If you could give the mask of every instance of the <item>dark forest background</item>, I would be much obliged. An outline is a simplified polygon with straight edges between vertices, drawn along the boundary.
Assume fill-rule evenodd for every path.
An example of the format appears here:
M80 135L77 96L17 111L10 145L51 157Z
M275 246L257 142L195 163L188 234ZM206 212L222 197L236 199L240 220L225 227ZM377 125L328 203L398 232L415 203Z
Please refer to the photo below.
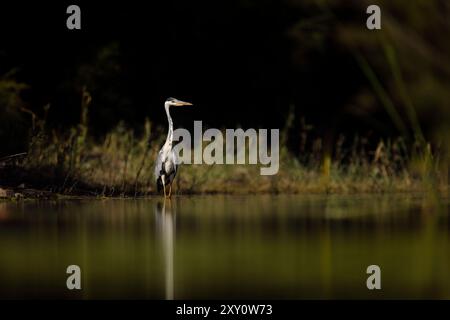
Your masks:
M302 130L307 130L333 144L340 133L348 136L361 135L376 145L380 137L402 136L411 141L422 138L444 148L449 142L447 126L450 122L450 43L448 36L450 29L450 4L447 0L381 1L296 0L280 1L174 1L149 2L139 1L17 1L0 3L0 156L26 151L31 125L30 111L38 117L44 117L45 106L50 106L46 120L50 128L61 130L79 122L82 87L86 88L92 96L89 119L90 132L99 137L123 120L127 126L139 128L146 117L162 126L166 125L163 101L170 96L193 102L196 107L188 112L174 110L175 125L190 127L193 120L203 120L204 127L252 127L283 128L291 118L288 146L297 152ZM366 30L366 9L369 4L379 4L382 9L382 31ZM82 30L67 30L66 25L66 7L77 3L81 8Z

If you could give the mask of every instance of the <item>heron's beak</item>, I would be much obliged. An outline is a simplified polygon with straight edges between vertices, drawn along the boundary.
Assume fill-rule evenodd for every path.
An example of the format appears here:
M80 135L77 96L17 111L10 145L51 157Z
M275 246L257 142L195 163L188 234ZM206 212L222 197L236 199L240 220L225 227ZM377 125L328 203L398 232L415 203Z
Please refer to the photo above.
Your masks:
M187 102L181 101L177 101L175 105L178 106L191 106L194 104Z

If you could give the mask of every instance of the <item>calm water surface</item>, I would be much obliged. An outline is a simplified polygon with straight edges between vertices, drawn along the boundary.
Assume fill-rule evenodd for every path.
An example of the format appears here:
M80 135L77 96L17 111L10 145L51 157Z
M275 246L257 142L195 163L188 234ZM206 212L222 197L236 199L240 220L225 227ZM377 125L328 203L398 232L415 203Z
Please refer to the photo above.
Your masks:
M450 298L450 240L449 201L443 198L439 203L427 201L423 197L407 195L385 196L361 195L357 196L210 196L176 197L170 201L157 198L134 200L81 200L77 201L0 203L0 298L81 298L85 299L124 298L188 299L193 298ZM73 264L80 265L82 272L82 291L70 291L66 289L66 267ZM382 273L382 291L369 291L366 287L366 267L373 264L380 265Z

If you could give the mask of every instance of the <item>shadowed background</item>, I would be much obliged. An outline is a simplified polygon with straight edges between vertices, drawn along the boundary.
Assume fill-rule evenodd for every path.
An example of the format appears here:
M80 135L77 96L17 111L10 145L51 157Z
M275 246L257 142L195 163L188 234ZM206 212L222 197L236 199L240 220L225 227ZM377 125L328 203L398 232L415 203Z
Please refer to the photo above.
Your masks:
M175 116L176 125L189 125L193 119L202 119L208 125L216 127L283 127L290 107L315 127L319 135L333 131L391 136L412 133L403 95L397 86L386 48L390 49L403 80L406 94L416 110L421 126L429 136L449 122L448 91L450 66L449 43L446 39L450 26L448 18L449 6L447 1L377 1L382 9L382 31L370 31L365 28L367 3L363 1L312 1L220 1L213 4L206 1L167 1L147 6L137 0L113 3L104 1L78 1L82 12L82 31L66 30L66 7L73 2L60 3L21 1L1 4L0 81L0 107L2 111L2 137L9 136L18 126L9 127L10 119L26 126L27 116L16 109L23 105L40 115L44 105L50 104L49 120L55 128L79 122L80 89L85 85L93 97L89 126L100 135L123 119L130 124L142 123L143 116L166 125L162 105L166 97L174 96L195 102L196 110ZM363 70L358 54L371 66L404 122L404 128L393 121ZM2 146L2 154L23 150L15 143L11 145L6 141ZM28 86L13 90L5 81L12 81ZM293 148L298 140L298 132L292 132Z

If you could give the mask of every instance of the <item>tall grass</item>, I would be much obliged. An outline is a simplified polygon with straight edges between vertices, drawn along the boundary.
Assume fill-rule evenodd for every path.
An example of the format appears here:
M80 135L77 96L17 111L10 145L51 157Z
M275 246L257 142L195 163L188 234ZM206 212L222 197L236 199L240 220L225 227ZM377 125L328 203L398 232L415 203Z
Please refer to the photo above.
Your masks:
M449 160L444 147L440 153L434 153L430 143L426 141L418 117L417 112L412 99L408 93L407 86L404 80L401 68L395 47L387 38L385 35L381 34L379 40L383 50L388 68L391 71L395 90L398 92L400 99L400 106L395 104L389 94L385 89L367 60L358 52L355 54L357 62L365 75L382 105L394 124L402 135L412 147L409 156L409 171L419 176L422 185L429 194L437 200L441 185L448 185L448 168ZM403 121L400 111L401 106L409 123Z
M427 143L427 156L417 157L417 150L421 150L422 143L409 144L402 138L380 140L373 149L364 137L351 137L339 136L332 149L327 148L320 137L310 136L310 127L302 119L298 127L292 109L280 139L280 170L276 176L260 176L259 165L181 165L174 187L175 194L210 193L340 193L424 191L428 189L447 190L447 178L436 161L439 156L433 152ZM83 90L79 124L63 132L47 129L45 117L40 119L34 115L35 123L32 131L27 155L20 164L2 169L2 182L10 185L45 190L61 194L103 196L143 196L155 193L153 170L154 160L165 138L163 128L157 128L146 118L138 135L134 129L121 123L101 138L94 138L88 131L89 111L91 98L88 92ZM299 150L293 152L286 147L289 138L288 133L297 127L301 129L301 141ZM50 109L46 107L45 115Z

